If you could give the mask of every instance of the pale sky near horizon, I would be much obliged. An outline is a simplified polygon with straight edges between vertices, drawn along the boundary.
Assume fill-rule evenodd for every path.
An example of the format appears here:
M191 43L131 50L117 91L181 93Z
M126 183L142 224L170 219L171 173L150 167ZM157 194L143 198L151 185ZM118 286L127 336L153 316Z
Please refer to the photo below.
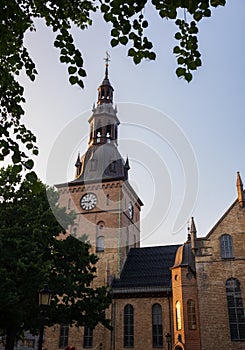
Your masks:
M211 228L236 198L236 172L239 170L245 183L244 138L244 113L245 93L244 64L245 46L244 41L245 23L243 17L245 10L245 0L229 1L225 8L215 9L211 18L204 20L199 27L199 47L202 54L203 66L195 72L193 81L189 84L175 76L176 62L171 49L176 45L174 34L177 30L172 22L160 20L149 8L144 12L150 23L148 34L155 46L158 59L154 62L145 61L136 67L127 55L127 49L123 47L110 49L110 27L101 20L99 14L95 16L93 27L81 33L74 29L76 43L83 53L87 73L84 90L69 85L65 65L59 63L58 52L53 46L54 34L40 22L37 23L37 32L26 35L26 43L36 64L39 74L34 84L21 77L27 102L25 106L26 114L23 120L26 124L37 136L40 154L36 161L36 172L45 183L51 177L51 184L72 180L74 172L74 165L78 152L85 153L88 125L87 121L97 97L97 88L103 80L105 51L109 50L111 58L109 73L110 81L114 88L114 103L118 105L118 117L121 122L119 137L119 149L124 157L128 156L131 164L130 181L145 204L142 210L142 245L155 245L181 243L186 239L188 218L194 215L199 236L205 236ZM180 209L187 182L199 185L196 202L189 206L194 207L183 221L182 227L178 232L172 233L176 218L176 214ZM48 163L54 147L62 139L62 144L56 158L55 173L47 177ZM189 160L195 154L196 164L183 160L182 149L184 141L190 146L185 155ZM66 165L67 177L66 179L59 167ZM171 139L170 126L176 131L176 138ZM73 124L79 129L66 133ZM68 159L64 149L71 150ZM158 217L152 216L153 207ZM80 133L81 141L76 139ZM189 179L183 177L187 172Z

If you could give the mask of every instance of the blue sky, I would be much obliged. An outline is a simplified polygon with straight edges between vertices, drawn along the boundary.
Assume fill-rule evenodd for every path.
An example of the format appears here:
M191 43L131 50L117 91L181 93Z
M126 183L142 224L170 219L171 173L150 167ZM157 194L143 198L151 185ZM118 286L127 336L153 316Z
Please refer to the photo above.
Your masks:
M102 21L99 14L95 16L93 27L81 33L74 28L74 35L76 43L83 53L87 74L84 90L69 85L66 66L59 63L58 51L53 46L54 34L40 22L37 23L37 32L26 35L26 43L36 64L39 75L33 84L21 76L27 102L25 108L26 114L23 120L26 124L37 136L40 154L36 161L36 170L42 180L54 183L64 182L73 178L75 160L79 150L82 154L87 148L86 140L88 129L87 120L97 96L97 89L103 77L105 51L109 50L111 57L109 70L110 80L115 90L114 101L118 106L118 116L121 121L119 147L123 156L128 156L131 162L130 180L145 204L142 213L142 245L172 244L182 242L186 239L188 218L194 215L199 236L204 236L236 198L236 171L240 171L245 182L244 142L244 105L245 101L244 56L244 22L245 0L229 1L226 7L214 10L212 17L203 21L199 27L199 47L202 54L203 66L195 73L193 81L189 84L175 76L176 62L171 49L176 45L174 34L177 30L172 22L160 20L149 7L145 13L150 23L148 34L154 43L157 56L156 62L146 61L136 66L126 54L128 50L124 47L110 49L110 27ZM196 200L186 215L178 232L173 233L176 221L176 216L181 207L187 180L184 175L187 171L194 188L197 182L199 188ZM196 164L187 162L183 165L178 136L171 145L169 130L163 129L166 121L170 121L171 125L180 133L193 151ZM60 154L55 154L55 171L50 180L47 176L47 169L53 146L59 144ZM140 115L147 124L151 130L143 132L140 128ZM72 127L72 122L77 129L74 136L71 132L66 135L66 130ZM161 128L165 141L157 133ZM142 152L137 156L136 149L140 149L142 144ZM66 168L65 179L61 167ZM151 166L152 157L156 160ZM157 217L152 216L153 209ZM135 121L136 129L131 124Z

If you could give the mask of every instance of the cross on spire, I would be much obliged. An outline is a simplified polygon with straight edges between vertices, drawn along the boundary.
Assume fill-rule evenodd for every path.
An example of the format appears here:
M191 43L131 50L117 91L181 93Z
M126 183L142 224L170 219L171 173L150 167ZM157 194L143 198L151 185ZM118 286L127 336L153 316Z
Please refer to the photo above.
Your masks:
M110 61L110 55L108 51L106 51L106 58L104 58L105 62L106 62L106 66L108 66Z

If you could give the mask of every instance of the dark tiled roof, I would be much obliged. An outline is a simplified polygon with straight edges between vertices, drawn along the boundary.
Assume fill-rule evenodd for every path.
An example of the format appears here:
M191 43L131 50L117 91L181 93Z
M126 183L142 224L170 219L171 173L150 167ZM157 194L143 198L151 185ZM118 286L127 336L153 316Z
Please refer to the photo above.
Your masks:
M179 245L172 245L170 246L162 246L138 248L132 248L129 253L121 274L120 279L113 280L112 284L112 288L116 288L123 289L128 288L171 287L171 273L170 269L174 264L175 259L175 255Z

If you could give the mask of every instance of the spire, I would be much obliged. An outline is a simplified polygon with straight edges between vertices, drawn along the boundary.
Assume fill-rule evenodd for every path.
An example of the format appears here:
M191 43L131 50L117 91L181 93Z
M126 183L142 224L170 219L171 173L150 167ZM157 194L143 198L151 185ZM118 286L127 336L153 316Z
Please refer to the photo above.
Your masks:
M197 232L194 220L194 217L192 217L191 220L190 230L191 242L191 248L194 254L196 252L197 248L196 244L197 236L196 237Z
M240 207L243 207L244 205L244 198L243 185L240 175L239 170L237 173L237 179L236 183L238 196L238 199Z
M98 99L97 104L99 105L105 103L113 103L113 92L114 90L110 83L108 76L108 69L110 60L110 56L108 52L106 52L106 58L104 59L106 63L105 66L105 74L104 79L98 89Z
M76 176L76 178L79 177L81 170L82 162L81 164L80 157L80 153L78 153L78 155L77 160L75 164L76 170L75 178Z
M128 180L128 172L130 169L130 167L128 158L127 156L126 161L124 165L124 171L125 179Z

